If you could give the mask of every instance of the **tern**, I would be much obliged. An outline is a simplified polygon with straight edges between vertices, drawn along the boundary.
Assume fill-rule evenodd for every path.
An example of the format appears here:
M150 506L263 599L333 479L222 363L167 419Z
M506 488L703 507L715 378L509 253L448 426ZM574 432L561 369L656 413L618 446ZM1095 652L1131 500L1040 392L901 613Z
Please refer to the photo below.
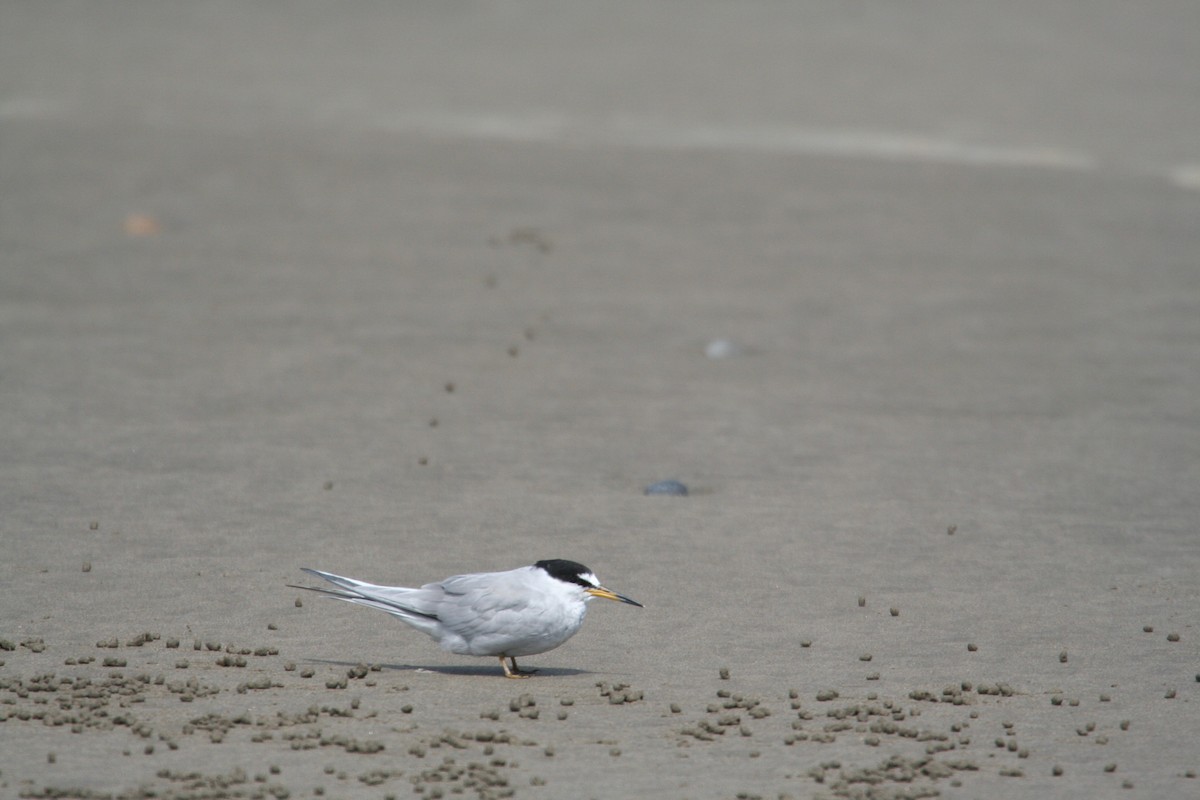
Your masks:
M338 589L288 585L387 612L436 640L443 649L455 654L497 657L507 678L527 678L537 670L518 669L516 658L547 652L563 644L581 628L590 599L598 597L642 607L641 603L603 587L589 567L566 559L550 559L508 571L457 575L416 588L377 585L310 568L302 570L336 585Z

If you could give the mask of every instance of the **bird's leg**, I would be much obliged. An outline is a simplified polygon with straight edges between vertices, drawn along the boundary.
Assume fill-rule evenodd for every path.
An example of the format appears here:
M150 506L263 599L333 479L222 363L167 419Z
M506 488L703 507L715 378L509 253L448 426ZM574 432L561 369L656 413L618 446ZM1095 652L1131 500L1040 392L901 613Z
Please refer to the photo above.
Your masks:
M519 671L514 671L515 667L515 658L513 661L514 670L509 668L507 657L502 655L498 657L506 678L515 679L529 677L520 673Z
M514 657L498 656L506 677L512 679L528 678L537 671L535 670L522 670L518 667ZM511 670L508 663L511 662Z

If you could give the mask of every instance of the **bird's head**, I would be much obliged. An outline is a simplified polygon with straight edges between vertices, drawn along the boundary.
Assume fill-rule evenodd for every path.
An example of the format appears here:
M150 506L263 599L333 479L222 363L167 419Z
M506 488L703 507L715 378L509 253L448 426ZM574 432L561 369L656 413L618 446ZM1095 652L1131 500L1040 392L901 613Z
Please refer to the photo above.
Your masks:
M534 566L544 571L551 577L562 582L580 587L585 595L585 600L596 597L612 600L629 604L643 608L642 604L632 599L618 594L602 586L593 572L585 566L577 562L563 559L552 559L537 562Z

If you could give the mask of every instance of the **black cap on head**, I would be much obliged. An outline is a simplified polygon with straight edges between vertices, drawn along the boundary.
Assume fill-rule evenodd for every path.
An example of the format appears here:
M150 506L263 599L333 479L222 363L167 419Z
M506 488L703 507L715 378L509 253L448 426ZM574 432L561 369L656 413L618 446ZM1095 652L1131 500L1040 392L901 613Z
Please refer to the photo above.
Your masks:
M534 566L542 569L552 577L568 583L573 583L588 588L594 588L595 584L581 576L593 574L591 570L578 562L563 559L539 560Z

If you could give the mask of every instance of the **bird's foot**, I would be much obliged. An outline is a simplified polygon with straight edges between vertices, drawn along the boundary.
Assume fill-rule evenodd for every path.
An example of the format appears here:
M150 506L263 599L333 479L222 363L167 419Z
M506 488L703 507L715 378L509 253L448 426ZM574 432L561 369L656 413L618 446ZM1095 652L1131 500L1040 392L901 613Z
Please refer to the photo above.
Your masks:
M499 659L506 678L517 679L529 678L538 671L535 669L523 670L518 667L515 658L507 658L501 655ZM510 667L508 662L512 662Z

